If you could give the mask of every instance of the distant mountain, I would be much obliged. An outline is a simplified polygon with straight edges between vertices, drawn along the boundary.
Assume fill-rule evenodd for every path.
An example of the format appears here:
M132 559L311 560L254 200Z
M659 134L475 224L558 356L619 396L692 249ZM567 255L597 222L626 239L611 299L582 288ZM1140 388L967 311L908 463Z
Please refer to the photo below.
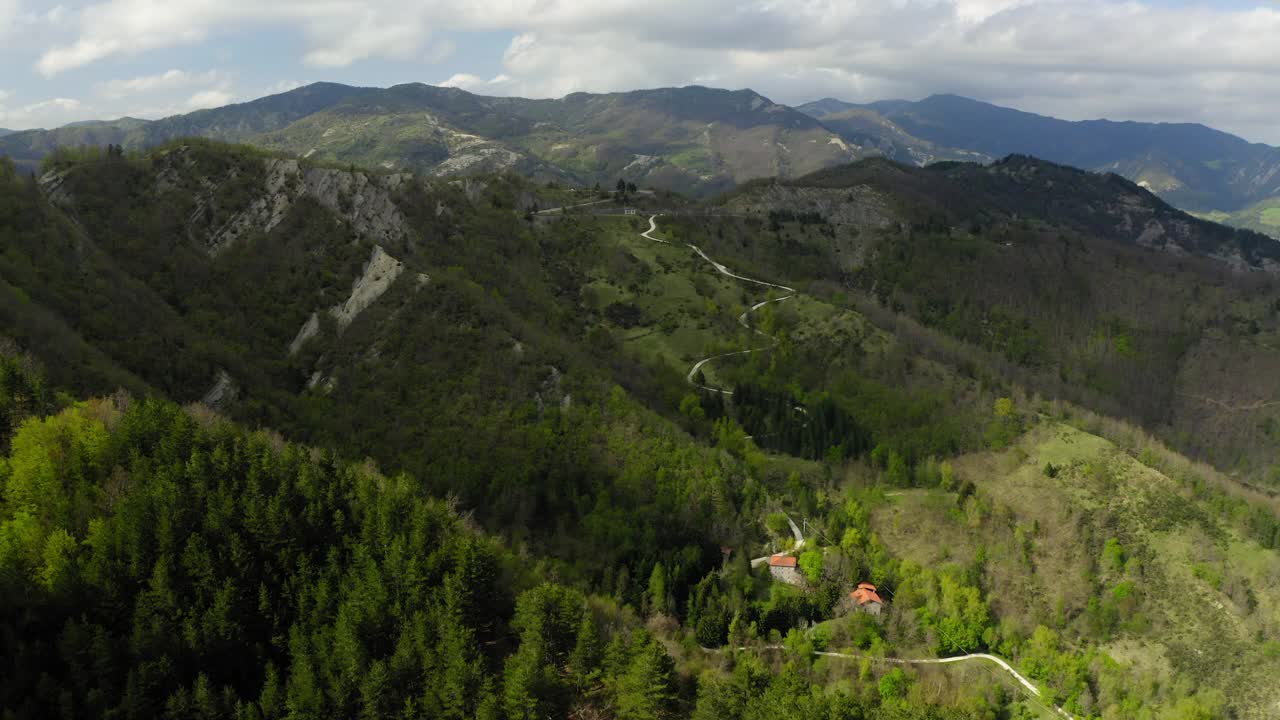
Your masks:
M868 113L919 142L947 148L957 148L992 157L1020 153L1085 169L1116 172L1155 192L1174 205L1196 211L1236 211L1280 194L1280 148L1250 143L1238 137L1197 124L1140 123L1099 120L1071 122L1002 107L953 95L935 95L920 101L883 101L861 106L828 99L799 108L850 139L840 121L849 114Z
M673 88L598 95L579 92L557 100L483 97L457 89L411 84L354 96L292 124L252 139L263 146L317 158L389 168L407 168L441 175L509 169L532 174L608 184L620 177L639 183L697 193L710 192L755 177L798 175L858 157L839 136L812 118L747 90L733 92L699 87Z
M14 133L15 131L3 128L0 128L0 137L6 136Z
M0 137L0 151L26 170L37 170L43 158L60 146L117 144L135 150L190 136L245 143L325 162L443 176L512 171L543 181L610 186L620 177L644 185L704 196L760 177L793 177L875 155L916 166L955 160L987 163L1011 154L1023 154L1088 170L1114 172L1154 192L1177 207L1279 236L1280 228L1265 209L1280 204L1280 150L1199 125L1096 121L1068 122L951 95L937 95L918 101L890 100L861 105L828 98L791 109L750 90L733 91L695 86L602 94L575 93L559 99L500 98L418 83L379 88L317 83L257 100L150 121L127 118L76 123L52 130L17 131Z
M125 116L115 120L107 121L91 120L69 123L60 127L65 128L113 127L123 130L139 128L151 124L153 121Z
M150 147L183 135L254 144L319 160L441 175L512 170L543 179L609 184L623 175L632 182L704 194L756 177L800 175L870 154L851 147L841 137L811 117L748 90L730 91L695 86L599 95L578 92L556 101L485 97L457 89L410 83L385 89L319 83L254 101L142 123L120 121L82 124L49 131L25 131L0 140L0 151L25 167L34 167L57 146L121 144L128 148Z
M995 158L990 155L979 151L949 147L914 136L872 108L828 98L799 106L798 110L820 120L824 126L836 132L847 141L866 153L880 155L902 163L924 165L939 161L954 160L977 162L989 162Z
M1242 209L1233 212L1215 211L1194 214L1198 217L1231 226L1253 230L1280 239L1280 197L1273 197L1258 202Z

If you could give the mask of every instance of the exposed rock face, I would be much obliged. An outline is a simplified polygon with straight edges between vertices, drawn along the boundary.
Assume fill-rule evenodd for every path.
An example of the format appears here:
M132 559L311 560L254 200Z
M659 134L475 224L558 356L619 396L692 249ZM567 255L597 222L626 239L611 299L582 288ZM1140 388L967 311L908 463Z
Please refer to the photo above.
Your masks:
M331 310L341 329L345 329L357 315L372 304L387 290L403 271L403 263L386 253L381 246L375 246L372 256L365 266L363 273L354 283L351 294L343 304Z
M39 183L46 196L52 204L65 207L71 203L70 193L65 187L65 180L69 170L54 171L47 173L40 177Z
M269 232L282 222L294 204L303 197L310 197L347 221L358 234L379 243L390 243L408 237L408 224L391 197L393 192L412 179L412 175L400 174L380 176L327 168L305 167L296 159L270 159L266 161L264 192L245 209L212 234L209 244L209 252L215 255L245 234L255 231Z
M572 401L570 394L562 389L563 375L559 369L553 366L548 366L548 373L546 378L543 382L539 391L534 394L534 399L540 415L544 412L548 403L559 404L562 411L569 411Z
M431 174L437 176L444 176L483 171L494 172L513 168L525 158L518 153L505 148L497 147L485 147L453 156L443 161L431 170Z
M225 412L232 402L238 397L239 389L231 377L225 370L219 369L217 373L213 387L202 397L201 404L220 412Z
M360 313L371 305L387 291L404 270L404 263L389 255L381 246L375 246L372 254L359 277L354 281L351 293L344 302L327 311L336 319L340 331L345 330ZM319 314L313 312L290 343L289 348L290 355L296 354L320 330ZM430 281L426 273L417 273L416 282L419 287Z
M306 342L316 335L319 331L320 327L318 314L313 312L307 321L299 331L289 346L289 354L292 355L296 354Z
M1222 262L1237 272L1263 271L1274 274L1280 273L1280 262L1262 253L1247 254L1240 245L1232 243L1206 243L1202 228L1197 228L1190 219L1183 215L1158 214L1154 207L1134 195L1122 195L1119 202L1107 205L1105 211L1116 218L1115 228L1118 235L1143 247L1179 256L1188 256L1198 253Z

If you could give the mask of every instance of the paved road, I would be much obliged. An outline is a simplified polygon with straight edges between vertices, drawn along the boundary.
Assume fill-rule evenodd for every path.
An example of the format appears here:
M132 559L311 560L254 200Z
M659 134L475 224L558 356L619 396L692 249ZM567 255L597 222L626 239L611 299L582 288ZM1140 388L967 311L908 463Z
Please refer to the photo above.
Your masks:
M570 209L595 205L605 203L614 202L615 198L612 197L608 198L566 206L545 209L537 211L535 214L548 214L560 212ZM651 196L655 192L651 190L638 190L634 195L642 195Z
M787 515L787 520L789 524L795 540L794 549L799 551L805 544L805 540L798 525ZM768 555L750 560L750 565L753 569L766 563L772 555Z
M993 655L984 653L976 653L959 656L940 658L911 659L884 657L880 658L862 655L842 653L815 651L814 655L854 659L867 659L895 664L944 664L955 663L973 660L984 660L994 663L1006 671L1036 698L1041 698L1041 690L1003 659ZM1053 710L1063 717L1069 720L1075 720L1072 715L1060 707L1051 706Z
M992 662L1007 672L1035 698L1041 698L1041 690L1004 660L994 655L979 653L943 658L910 659L877 657L844 653L814 651L815 655L821 656L854 659L865 659L896 664L946 664L977 660ZM782 302L795 296L796 291L792 288L738 275L709 257L696 245L686 244L723 275L739 280L786 291L786 296L757 303L739 317L739 322L745 327L751 328L747 321L748 314L774 302ZM772 347L772 343L766 346L717 355L698 361L689 372L687 380L692 383L698 371L707 363L720 358L751 353ZM649 227L641 236L647 239L662 244L672 244L653 235L657 228L656 215L649 218ZM798 525L788 516L787 520L795 538L794 548L798 550L804 546L805 540ZM750 560L751 567L758 567L766 563L772 555L768 555ZM1068 720L1075 720L1073 716L1061 708L1054 706L1053 710ZM700 385L703 389L727 395L733 392ZM782 649L782 646L772 645L765 649ZM720 652L714 649L702 648L710 652ZM757 329L752 328L756 333L765 334Z
M902 665L935 664L947 664L978 660L984 660L995 664L1007 672L1038 701L1042 696L1040 689L1003 659L986 653L978 653L942 658L925 658L915 659L888 657L881 657L868 655L822 651L814 651L813 654L817 656L864 660ZM1059 706L1049 706L1057 713L1068 720L1076 720L1074 716ZM766 650L784 650L784 645L767 645L760 648ZM722 648L711 648L701 647L703 651L714 653L724 652ZM738 652L754 649L746 646L737 648Z
M1200 401L1207 404L1216 405L1230 412L1246 412L1255 411L1278 405L1280 405L1280 401L1257 401L1252 403L1241 405L1233 405L1221 400L1204 396L1180 392L1176 392L1177 395Z
M739 275L731 271L724 265L712 259L698 246L691 244L685 244L723 275L738 280L784 291L786 295L756 303L739 317L739 322L743 327L769 339L769 343L761 346L717 355L701 359L695 363L689 371L686 378L688 382L704 390L727 396L733 395L731 391L696 383L695 378L700 370L707 364L713 361L732 356L749 354L773 347L777 342L758 329L752 328L748 322L749 314L757 311L768 304L782 302L795 297L796 292L794 288ZM649 228L640 235L648 240L662 244L671 244L670 242L654 236L657 226L656 222L657 214L649 217Z
M613 202L612 198L599 200L571 205L545 209L537 211L537 214L548 214L562 212L568 209L583 207L605 203Z

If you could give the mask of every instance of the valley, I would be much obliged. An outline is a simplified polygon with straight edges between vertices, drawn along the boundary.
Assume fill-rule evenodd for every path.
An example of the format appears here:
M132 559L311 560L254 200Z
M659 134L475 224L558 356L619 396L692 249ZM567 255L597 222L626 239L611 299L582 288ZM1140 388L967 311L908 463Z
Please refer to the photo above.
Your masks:
M141 151L59 150L35 177L0 163L0 442L0 600L6 612L0 704L15 717L41 717L57 706L82 715L726 718L1266 717L1280 702L1269 681L1280 661L1280 528L1273 429L1280 254L1263 236L1196 220L1128 182L1026 157L918 167L877 159L745 183L707 200L653 188L585 191L539 169L481 168L467 177L352 165L188 137ZM848 599L863 581L884 596L876 615ZM769 566L775 555L790 558L785 582ZM561 104L519 111L553 119Z

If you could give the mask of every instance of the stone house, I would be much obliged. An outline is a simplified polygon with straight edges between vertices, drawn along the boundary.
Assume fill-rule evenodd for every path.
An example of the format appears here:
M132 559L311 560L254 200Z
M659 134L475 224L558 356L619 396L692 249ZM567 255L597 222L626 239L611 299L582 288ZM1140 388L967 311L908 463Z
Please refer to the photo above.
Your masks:
M769 558L769 567L771 576L776 580L793 585L802 586L806 583L798 567L797 558L784 554L775 554Z
M880 615L884 605L884 601L878 593L877 587L868 582L861 582L849 595L854 609L876 616Z

